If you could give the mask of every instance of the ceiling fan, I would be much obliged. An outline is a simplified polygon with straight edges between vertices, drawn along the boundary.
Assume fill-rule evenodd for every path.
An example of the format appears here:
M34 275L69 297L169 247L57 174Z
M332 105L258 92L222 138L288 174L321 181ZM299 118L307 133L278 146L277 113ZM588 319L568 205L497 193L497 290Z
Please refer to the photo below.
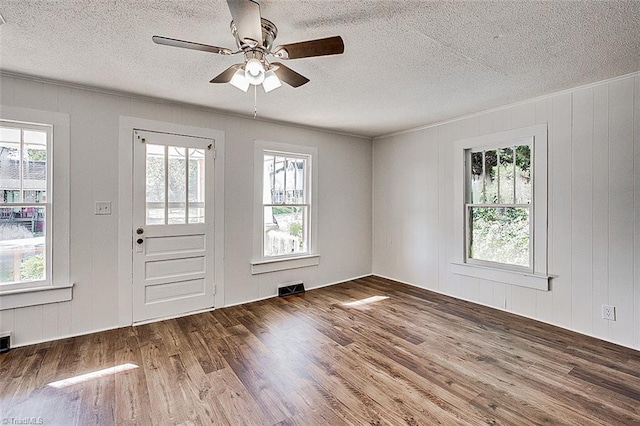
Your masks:
M272 48L274 40L277 36L277 27L270 21L261 17L259 2L252 0L227 0L228 5L232 16L231 29L232 34L235 38L238 50L234 51L230 49L164 37L156 36L152 38L155 43L170 46L202 51L224 55L244 54L244 62L232 65L210 81L212 83L229 83L246 93L250 85L256 86L262 84L265 91L269 92L281 86L281 81L295 88L306 84L310 80L279 62L268 62L267 57L272 56L278 60L286 60L338 54L344 53L344 44L342 38L338 36L276 46Z

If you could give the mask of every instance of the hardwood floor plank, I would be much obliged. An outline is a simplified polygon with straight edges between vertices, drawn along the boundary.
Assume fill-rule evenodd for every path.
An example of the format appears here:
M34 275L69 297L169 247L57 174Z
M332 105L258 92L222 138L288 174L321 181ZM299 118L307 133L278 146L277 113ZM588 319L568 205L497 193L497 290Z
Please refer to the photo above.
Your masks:
M236 425L253 425L268 424L264 420L267 416L241 382L232 369L226 368L209 374L210 380L212 384L212 393L218 400L225 416L229 420L229 424Z
M0 413L2 418L41 418L44 424L63 425L369 425L502 424L508 425L573 424L587 425L640 424L640 352L598 340L515 315L377 277L366 277L284 298L274 298L185 317L15 349L0 355ZM132 363L133 369L104 375L95 372ZM52 382L72 378L64 387L51 387Z
M613 380L609 377L586 370L582 368L576 367L569 374L582 380L590 383L610 390L621 396L633 399L640 402L640 382L633 380Z
M149 396L151 408L151 418L153 424L160 424L163 422L177 423L186 418L184 410L186 408L181 405L181 400L178 396L175 389L177 378L173 372L167 352L162 342L158 340L141 343L142 365L145 370L147 380L146 385Z
M328 404L338 417L350 424L381 424L383 421L380 415L380 410L372 400L363 394L353 385L337 374L335 370L313 364L311 364L303 370L298 372L301 376L314 383L315 387L320 393L326 404Z
M136 336L124 336L121 340L123 343L116 348L115 355L116 365L132 364L138 367L120 374L115 374L115 394L116 424L123 425L150 424L151 420L150 414L151 406L146 384L146 375L138 340Z
M600 424L618 424L622 425L639 423L640 415L637 403L628 404L612 392L575 378L569 375L557 375L547 369L545 365L535 365L528 369L526 373L542 384L549 386L551 396L548 401L557 402L557 406L566 406L592 420L596 421Z
M324 399L321 393L317 391L313 384L309 384L297 391L285 395L285 399L295 410L295 414L288 419L283 420L281 424L306 425L337 425L345 423L333 410L324 403Z
M115 424L115 418L114 406L115 402L115 374L111 374L82 382L77 386L81 389L80 396L80 406L78 420L78 424ZM78 373L82 375L94 373L105 368L115 367L115 353L110 349L116 335L111 331L103 333L98 333L87 336L88 344L79 365Z
M380 367L380 363L372 362L365 356L366 349L360 348L356 343L345 348L335 348L329 345L324 345L318 353L317 363L322 365L323 360L329 359L339 375L374 401L382 408L384 419L392 424L409 424L414 423L419 419L430 424L439 424L452 418L457 410L445 401L436 399L433 395L427 395L425 389L417 388L398 371L389 372ZM389 417L387 413L398 413L395 417ZM455 420L462 422L462 416ZM414 392L406 392L409 388ZM467 415L467 420L471 417Z

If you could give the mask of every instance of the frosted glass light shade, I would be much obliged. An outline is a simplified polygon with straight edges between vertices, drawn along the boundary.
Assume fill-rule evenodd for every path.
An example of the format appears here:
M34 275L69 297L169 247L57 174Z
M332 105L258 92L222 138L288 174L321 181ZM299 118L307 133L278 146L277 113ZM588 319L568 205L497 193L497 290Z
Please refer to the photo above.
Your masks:
M267 93L281 86L282 84L278 77L277 76L274 71L270 70L265 73L265 77L263 83L263 87L266 93Z
M253 58L248 61L245 66L245 77L248 82L253 85L257 85L262 84L265 78L265 71L263 66L258 59Z
M230 84L246 93L248 89L250 84L248 80L245 77L245 71L242 69L238 69L234 74L230 82Z

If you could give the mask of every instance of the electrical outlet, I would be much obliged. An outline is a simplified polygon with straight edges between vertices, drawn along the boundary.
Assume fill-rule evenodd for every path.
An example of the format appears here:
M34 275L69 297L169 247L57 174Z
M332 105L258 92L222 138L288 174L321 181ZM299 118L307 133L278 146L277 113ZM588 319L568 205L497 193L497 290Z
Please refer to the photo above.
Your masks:
M606 320L614 321L616 320L615 311L615 306L609 305L604 305L603 303L602 308L602 318Z

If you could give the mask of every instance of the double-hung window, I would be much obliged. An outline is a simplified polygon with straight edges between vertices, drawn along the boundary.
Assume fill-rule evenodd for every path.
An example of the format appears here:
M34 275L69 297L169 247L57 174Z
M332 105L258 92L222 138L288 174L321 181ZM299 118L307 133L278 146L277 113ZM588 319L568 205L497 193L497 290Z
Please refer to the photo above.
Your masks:
M23 283L46 282L51 277L51 237L48 225L52 204L50 150L52 135L52 127L48 126L1 121L0 126L0 286L15 285Z
M254 159L254 245L252 264L252 275L284 270L314 266L319 264L319 256L316 249L318 197L317 184L317 148L305 146L262 141L255 141Z
M532 228L532 147L529 138L492 147L470 149L466 150L466 198L465 211L467 227L466 239L466 254L468 262L489 265L498 265L526 271L532 271L533 241Z
M73 285L69 280L69 157L70 136L69 115L46 111L0 106L0 310L66 301L71 299Z
M547 125L535 125L527 127L457 141L454 145L455 154L454 159L454 220L459 225L454 228L454 256L452 263L452 271L457 274L548 291L547 258Z
M265 150L263 154L263 247L263 257L268 258L280 256L297 255L309 253L310 241L309 229L310 211L309 188L309 156Z

